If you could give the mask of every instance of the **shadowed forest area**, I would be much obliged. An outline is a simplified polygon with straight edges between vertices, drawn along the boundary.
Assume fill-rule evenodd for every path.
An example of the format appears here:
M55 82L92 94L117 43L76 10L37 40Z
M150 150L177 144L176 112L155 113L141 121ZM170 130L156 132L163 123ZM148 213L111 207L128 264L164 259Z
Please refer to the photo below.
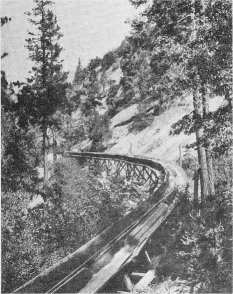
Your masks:
M169 218L158 230L150 246L166 246L166 251L157 268L156 285L168 278L172 280L183 279L190 293L232 293L232 201L231 196L232 176L232 3L228 0L128 0L132 5L142 10L131 22L131 32L118 47L108 52L104 56L92 58L85 68L79 58L72 83L68 81L68 73L64 71L60 55L63 49L60 44L63 36L50 0L34 0L34 8L26 14L31 27L25 42L32 67L30 74L26 81L7 81L6 73L1 70L1 178L2 282L1 289L3 293L11 292L84 244L104 229L137 207L143 199L128 181L120 177L106 176L100 169L87 167L83 162L63 157L65 151L82 151L105 152L134 155L141 155L171 161L182 166L188 177L189 185L185 197ZM11 21L11 15L1 16L1 26L7 27ZM153 282L144 293L156 293ZM7 57L8 52L1 52L1 59ZM166 132L161 128L166 124Z

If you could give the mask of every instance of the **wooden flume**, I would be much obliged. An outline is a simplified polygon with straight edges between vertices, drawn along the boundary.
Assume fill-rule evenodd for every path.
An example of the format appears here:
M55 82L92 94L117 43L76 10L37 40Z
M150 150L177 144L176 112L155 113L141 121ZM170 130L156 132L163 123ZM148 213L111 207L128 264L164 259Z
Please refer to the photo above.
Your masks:
M150 237L169 215L179 200L177 190L177 186L174 180L176 172L168 168L165 164L146 158L114 154L96 153L87 152L83 153L67 152L64 156L77 159L90 166L97 166L108 175L112 175L124 177L144 193L149 193L150 197L139 205L139 207L105 230L86 244L22 286L14 291L14 293L97 293L120 271L138 255ZM153 272L151 270L147 275L142 277L142 282L136 288L140 288L144 281L151 281ZM129 288L134 287L130 283L129 277L125 276L125 280Z

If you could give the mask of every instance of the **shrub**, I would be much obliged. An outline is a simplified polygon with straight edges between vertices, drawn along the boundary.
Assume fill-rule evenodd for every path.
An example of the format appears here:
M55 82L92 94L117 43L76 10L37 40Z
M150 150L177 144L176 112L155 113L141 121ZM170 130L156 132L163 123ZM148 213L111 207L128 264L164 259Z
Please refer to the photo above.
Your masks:
M2 154L1 163L1 184L2 190L7 191L16 191L23 188L27 187L35 187L38 182L38 174L36 168L40 162L38 152L35 145L35 141L36 133L32 130L26 131L18 127L16 122L17 118L16 114L13 112L4 113L2 110L2 143L1 148L2 146L1 156Z
M88 70L91 71L95 69L99 66L101 65L101 59L98 57L93 58L95 59L91 59L88 65Z
M89 125L89 132L88 136L93 142L92 147L90 151L103 151L105 148L103 144L104 142L110 135L111 134L109 128L110 120L108 115L106 114L102 116L101 117L98 113L94 113L90 118L88 123Z
M182 168L185 170L188 177L188 178L193 179L194 177L194 173L198 168L199 166L197 157L194 156L187 150L182 159Z
M77 227L80 227L80 231L83 235L79 242L80 247L80 242L84 243L100 231L102 230L127 213L130 209L130 205L127 201L130 193L131 194L131 198L136 204L140 198L134 191L132 188L125 185L123 179L114 177L106 178L102 176L100 172L101 170L99 166L83 167L76 159L65 159L67 160L62 160L55 165L51 184L52 190L56 192L56 196L65 208L69 214L67 214L72 220L73 225L71 223L66 226L69 232L73 226L75 232L71 233L67 233L67 235L77 234ZM78 242L76 239L75 241L76 247Z
M216 181L216 193L201 203L195 204L190 201L191 198L188 194L182 201L169 218L167 222L157 232L156 239L167 247L166 254L161 261L157 269L157 276L161 280L171 276L173 280L179 278L186 281L191 293L232 293L232 216L231 218L232 206L230 189L231 179L231 172L230 157L226 157L215 158L214 162ZM196 163L189 155L184 163L188 171L192 172L192 168ZM172 241L167 241L167 235L173 235L173 231L176 238ZM179 229L178 223L181 225Z
M134 120L130 125L128 129L129 129L129 132L134 132L136 133L141 131L149 126L150 126L154 119L153 115L140 114L136 116Z
M190 210L190 216L186 218L186 222L189 224L182 237L183 250L178 252L178 258L182 260L186 265L186 278L191 289L196 288L199 293L231 293L231 286L232 254L231 250L232 226L230 215L231 208L229 205L229 199L223 199L221 195L215 195L216 199L210 199L205 203L205 207L200 210L194 209Z
M101 63L102 67L106 70L109 69L112 64L115 63L115 62L117 58L116 54L114 52L110 51L111 52L106 53L103 58Z
M27 279L38 273L38 268L39 268L37 259L40 251L33 236L34 227L32 223L30 223L27 211L27 205L32 195L23 191L19 191L14 193L2 193L2 197L1 201L2 207L1 221L2 227L1 226L2 266L2 284L1 289L3 293L9 292L23 283Z

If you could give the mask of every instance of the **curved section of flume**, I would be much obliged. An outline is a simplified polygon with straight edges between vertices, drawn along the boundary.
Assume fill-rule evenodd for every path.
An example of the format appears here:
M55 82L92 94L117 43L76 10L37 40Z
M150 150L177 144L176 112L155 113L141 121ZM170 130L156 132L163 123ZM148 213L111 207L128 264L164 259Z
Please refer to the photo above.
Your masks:
M129 156L117 154L110 154L90 152L74 153L76 152L65 152L64 157L73 158L84 160L89 164L97 164L108 172L114 172L119 175L139 181L143 187L147 187L150 196L147 200L142 202L139 207L106 229L87 243L19 288L13 293L98 293L110 279L115 275L135 257L137 256L150 237L169 215L174 208L181 199L182 192L184 192L187 183L186 176L181 168L175 165L163 163L157 160L139 156Z

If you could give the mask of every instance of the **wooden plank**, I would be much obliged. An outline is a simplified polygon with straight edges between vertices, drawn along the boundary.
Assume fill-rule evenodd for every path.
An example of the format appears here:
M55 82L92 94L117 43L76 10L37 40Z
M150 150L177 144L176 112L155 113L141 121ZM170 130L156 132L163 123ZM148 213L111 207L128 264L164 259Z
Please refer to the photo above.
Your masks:
M152 282L155 277L155 271L156 273L155 269L151 269L147 271L147 272L142 278L135 286L133 289L134 290L138 291L142 290Z
M116 225L117 234L111 234L115 230L113 225L111 232L107 230L101 238L97 237L98 242L89 241L90 246L86 248L86 245L68 258L52 268L45 274L38 276L27 283L28 287L27 289L30 293L38 291L44 293L55 284L57 283L57 287L63 283L71 292L78 292L83 281L87 282L98 275L102 268L110 263L109 270L111 267L111 262L115 256L119 263L118 267L114 269L114 267L117 263L113 264L112 271L106 273L110 278L119 270L131 259L138 254L150 235L159 224L166 214L167 207L158 205L152 207L147 213L141 206L143 213L139 213L134 221L130 220L130 226L127 225L125 220L119 228ZM96 160L100 166L105 166L108 170L108 166L107 160L118 160L125 163L134 177L135 174L135 166L139 165L143 166L145 171L149 170L158 169L166 180L166 172L162 165L151 160L120 155L101 154L97 153L85 152L87 153L69 153L68 157L75 158L84 158ZM129 248L130 250L125 252L126 254L116 256L120 251ZM85 271L79 271L85 266ZM79 275L84 277L80 281ZM25 286L20 288L25 290ZM161 193L165 192L162 188ZM118 230L121 226L121 232ZM18 291L22 293L25 291ZM127 229L123 226L126 225ZM73 278L73 284L71 283ZM67 284L62 282L68 282ZM107 264L104 263L106 260Z
M156 207L157 212L156 214L154 210L150 210L148 217L141 221L138 226L134 228L130 234L129 233L128 241L126 241L124 246L112 256L111 261L101 268L98 272L93 275L91 279L87 284L80 292L83 293L94 293L100 290L102 286L104 286L109 279L117 273L125 262L129 259L134 258L134 251L141 243L145 244L144 240L150 236L153 230L152 227L156 225L156 220L160 220L160 214L158 214L158 210L160 213L164 213L168 206L165 204L161 203L160 207Z
M130 279L130 278L128 274L125 274L124 277L124 281L126 285L128 291L131 291L132 290L134 286Z
M137 276L142 277L146 274L144 273L132 272L131 275L133 276Z
M145 251L145 254L149 263L150 264L151 264L151 260L147 251Z
M156 275L156 269L159 264L160 261L162 257L162 255L159 255L152 259L151 263L153 267L153 268L147 271L147 273L145 273L140 281L134 286L133 290L139 291L142 290L152 282Z
M123 247L113 256L112 260L103 267L95 274L92 277L85 287L81 289L80 293L87 293L91 294L92 293L96 293L112 276L118 272L121 266L130 255L131 254L130 247L129 245L126 245Z

